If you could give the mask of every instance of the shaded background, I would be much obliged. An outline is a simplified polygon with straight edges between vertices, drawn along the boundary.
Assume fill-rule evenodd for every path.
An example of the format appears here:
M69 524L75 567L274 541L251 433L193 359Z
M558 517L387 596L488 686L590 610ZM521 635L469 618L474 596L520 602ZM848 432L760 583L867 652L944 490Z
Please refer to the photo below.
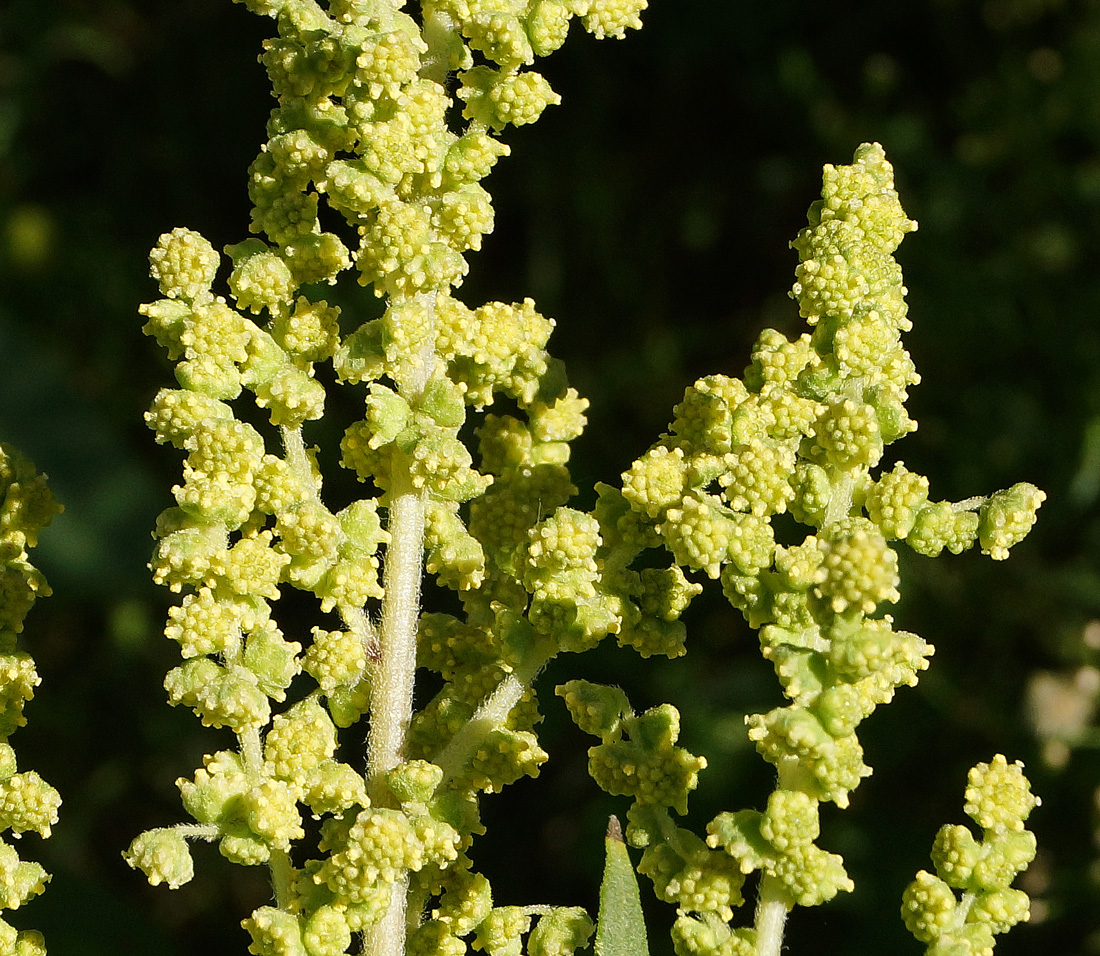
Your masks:
M574 478L582 488L617 476L663 429L686 384L711 371L738 375L762 326L798 333L797 309L786 296L797 257L787 247L820 189L821 164L848 162L860 141L880 140L896 168L903 205L921 227L900 249L915 327L907 342L923 378L909 406L921 429L893 452L931 479L934 498L960 499L1030 479L1049 493L1034 534L1002 565L972 554L931 561L903 554L903 597L894 617L938 647L929 673L860 728L873 773L846 812L825 809L821 844L844 855L858 892L793 917L788 936L791 953L921 952L897 918L900 897L943 822L961 822L966 768L999 752L1025 761L1044 806L1031 818L1042 848L1026 884L1039 901L1033 922L1007 935L998 953L1100 954L1100 888L1095 803L1100 761L1087 728L1089 698L1063 693L1068 748L1037 739L1024 704L1029 681L1099 662L1100 579L1100 4L1091 0L914 0L841 3L655 0L642 32L602 44L579 32L541 68L565 100L534 126L508 132L513 153L490 177L498 228L472 260L464 300L533 298L560 323L552 344L592 403L589 432L576 443ZM159 233L186 224L221 246L247 236L246 168L257 151L270 101L257 54L272 25L225 0L4 0L0 19L0 434L33 457L67 507L34 554L56 593L32 611L25 636L45 680L15 741L23 766L37 769L63 792L62 820L50 842L27 837L19 851L46 864L54 883L12 921L45 930L52 953L243 954L248 940L236 923L269 895L261 872L231 867L210 847L196 851L199 878L177 892L150 888L118 855L137 831L181 818L174 782L225 740L165 705L161 681L178 653L160 634L169 596L148 581L149 532L180 473L178 455L155 445L140 416L171 369L141 327L136 305L156 297L145 256ZM474 852L505 903L595 904L606 813L626 810L587 781L583 738L548 690L574 675L622 684L638 708L669 700L683 711L683 744L710 761L691 806L697 830L719 810L763 805L772 773L745 742L742 715L777 703L777 683L742 622L714 594L693 606L689 656L671 664L608 648L544 674L544 745L553 757L541 776L485 803L490 834ZM666 910L651 914L654 956L669 953Z

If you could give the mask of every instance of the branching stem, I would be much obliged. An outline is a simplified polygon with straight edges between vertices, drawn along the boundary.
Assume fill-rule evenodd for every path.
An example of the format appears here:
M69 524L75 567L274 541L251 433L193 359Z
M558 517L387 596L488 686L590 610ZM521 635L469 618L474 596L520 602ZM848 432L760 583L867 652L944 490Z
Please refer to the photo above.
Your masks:
M546 663L549 656L533 654L530 659L505 676L467 722L455 735L445 749L434 758L434 762L442 769L444 782L454 778L466 764L473 750L485 735L494 728L502 725L510 712L520 701L533 679Z
M850 474L844 474L834 482L832 495L829 501L822 527L828 527L842 521L850 515L852 509L853 495L855 484L854 476Z

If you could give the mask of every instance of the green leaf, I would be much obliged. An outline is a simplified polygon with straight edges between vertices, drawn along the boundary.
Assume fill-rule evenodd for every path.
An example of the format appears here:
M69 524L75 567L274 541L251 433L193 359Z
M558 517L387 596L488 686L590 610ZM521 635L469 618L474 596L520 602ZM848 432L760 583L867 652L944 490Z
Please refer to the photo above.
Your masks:
M611 816L605 842L606 854L605 869L600 894L600 904L595 946L596 956L649 956L646 932L641 906L638 885L617 817Z

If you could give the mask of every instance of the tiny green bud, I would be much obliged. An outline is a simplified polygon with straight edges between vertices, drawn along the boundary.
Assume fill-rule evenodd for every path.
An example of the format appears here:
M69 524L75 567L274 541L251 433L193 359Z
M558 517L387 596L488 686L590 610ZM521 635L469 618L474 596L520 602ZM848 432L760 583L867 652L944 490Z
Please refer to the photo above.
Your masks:
M16 835L26 831L35 831L45 838L50 836L52 825L57 823L61 798L57 790L44 781L36 771L29 771L11 775L0 784L0 821Z
M123 857L130 866L145 873L151 885L155 886L163 882L172 888L177 888L190 881L194 874L192 859L186 841L178 830L165 828L147 831L133 841Z
M620 688L602 686L582 680L573 680L556 688L555 693L563 697L573 719L582 731L600 737L606 741L618 736L622 716L632 714L625 694Z
M386 778L388 786L401 803L428 803L437 788L443 779L443 771L436 765L423 760L412 760L404 763L390 771Z
M256 239L250 239L236 245L227 247L225 251L234 261L234 269L228 281L239 308L248 310L255 314L266 308L272 315L287 311L296 289L296 282L290 269L280 256L266 248L262 242Z
M956 889L967 887L975 866L981 855L981 846L967 827L960 825L945 825L938 833L933 846L931 857L940 878Z
M782 853L793 847L810 845L818 837L820 830L818 818L818 802L807 794L800 791L777 789L771 794L768 801L768 808L761 820L760 835Z
M343 956L351 943L351 931L345 913L335 906L323 905L313 912L306 921L302 931L302 940L309 956Z
M254 911L251 917L242 921L242 927L248 931L254 941L248 950L258 956L311 956L306 949L302 939L302 929L298 917L272 906L263 906Z
M184 228L176 228L169 233L162 235L150 254L151 272L160 285L162 293L172 299L180 298L190 302L209 296L209 290L219 264L219 257L213 246L198 233Z
M1041 801L1031 793L1029 783L1023 772L1023 764L1020 760L1009 765L1004 755L998 754L990 764L980 763L969 772L964 811L986 831L1022 831L1026 820L1034 808L1040 805Z
M1010 488L997 493L985 502L980 510L978 533L983 551L995 560L1007 559L1009 549L1025 537L1035 522L1037 510L1047 495L1030 483L1018 483Z
M521 936L529 930L532 917L519 906L504 906L493 908L478 928L475 943L476 947L484 950L491 956L522 956L523 950Z
M569 956L587 943L595 928L592 921L585 911L578 907L554 907L549 914L542 915L528 939L527 948L528 956Z
M956 898L949 885L926 871L922 870L917 873L916 878L904 892L901 913L909 932L920 942L932 943L950 923L956 906Z

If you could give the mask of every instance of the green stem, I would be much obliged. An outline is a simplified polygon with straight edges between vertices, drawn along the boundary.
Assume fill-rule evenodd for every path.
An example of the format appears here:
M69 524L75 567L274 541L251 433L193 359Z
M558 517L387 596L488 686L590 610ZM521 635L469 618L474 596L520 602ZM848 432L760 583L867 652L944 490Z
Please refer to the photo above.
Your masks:
M179 824L173 827L159 828L155 831L148 832L159 832L163 830L170 830L188 839L199 839L209 842L213 842L221 838L223 834L221 828L215 824Z
M295 893L293 889L294 877L294 869L287 850L272 849L268 861L277 908L289 911ZM249 728L237 734L238 742L246 774L254 780L264 779L263 748L259 730L255 728Z
M457 33L457 28L453 18L443 11L434 9L425 13L422 35L429 48L427 53L421 58L420 76L445 86L450 65L452 43Z
M290 911L292 902L297 895L294 889L294 882L295 870L291 862L288 850L272 849L269 857L268 864L271 874L276 906L281 909Z
M404 956L406 937L406 912L409 878L407 872L392 885L390 905L381 921L373 926L366 935L363 950L364 956Z
M264 768L263 749L259 731L256 727L250 727L237 734L239 748L243 759L243 766L246 773L254 780L264 780Z
M413 688L416 664L416 638L419 613L425 516L425 495L413 488L406 456L398 453L395 457L388 526L391 538L386 550L380 644L380 660L374 674L368 747L368 778L375 797L382 776L400 764L404 758L405 737L412 715Z
M373 674L367 754L368 793L377 805L393 803L384 785L384 775L403 762L407 732L412 719L425 528L427 493L414 483L410 457L398 450L392 455L387 528L391 538L385 552L384 590L379 631L379 660ZM383 919L369 932L364 951L372 956L403 956L405 950L408 873L393 884L391 902ZM414 408L422 395L435 367L434 335L428 334L411 379L399 391ZM419 296L426 307L434 310L435 294Z
M512 672L506 675L444 749L432 761L442 769L444 783L456 777L466 765L474 749L487 734L504 723L512 709L518 704L532 681L549 659L551 654L533 654Z
M784 886L776 877L764 875L760 884L755 919L756 943L756 956L780 956L786 918L789 911L787 894Z
M780 956L786 919L791 907L790 896L782 882L778 878L764 873L759 886L757 906L755 916L756 956ZM805 771L799 760L791 757L780 760L777 766L778 775L777 788L788 789L799 789L798 781Z
M377 630L364 609L342 606L340 609L342 618L348 630L359 638L367 660L367 673L373 673L373 662L379 657L380 647Z
M834 525L848 517L851 513L855 483L854 475L847 473L843 473L834 481L832 493L826 512L822 526L824 528Z
M297 486L313 500L319 500L315 477L305 446L301 426L293 428L284 425L279 427L283 442L286 462Z

